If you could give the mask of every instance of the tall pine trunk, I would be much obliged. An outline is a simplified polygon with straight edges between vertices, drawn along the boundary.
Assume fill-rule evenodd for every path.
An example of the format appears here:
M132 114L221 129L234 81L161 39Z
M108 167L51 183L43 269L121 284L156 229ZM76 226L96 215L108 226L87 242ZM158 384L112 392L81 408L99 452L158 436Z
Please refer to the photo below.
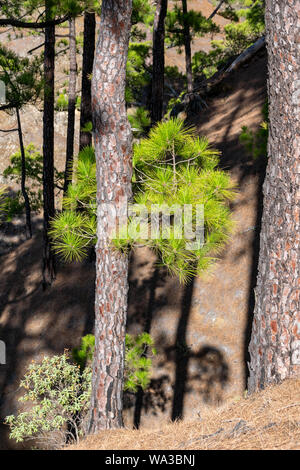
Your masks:
M167 0L157 0L153 31L153 61L152 84L151 120L152 124L153 125L160 121L163 116L164 79L164 74L165 62L164 53L165 31L165 20L167 12Z
M187 17L187 0L182 0L183 20L184 24L183 25L184 40L185 56L186 68L187 88L188 94L192 94L193 92L193 82L192 67L191 44L191 39L189 23Z
M81 150L86 146L92 145L92 133L83 131L83 130L87 123L92 122L91 95L91 77L93 69L94 54L95 48L95 30L96 24L95 17L95 13L85 12L84 17L84 40L83 47L82 70L81 100L80 119L80 134L79 149Z
M74 141L75 125L75 117L76 95L77 62L76 59L76 33L75 18L69 18L69 79L68 102L68 119L67 134L66 155L66 159L64 181L64 196L66 193L69 185L72 181L73 167Z
M26 187L26 159L23 138L22 128L19 108L16 108L17 121L18 125L18 132L20 148L21 158L21 190L24 200L25 204L26 224L26 238L29 239L32 237L31 213L30 202Z
M44 228L43 233L44 241L43 264L43 286L45 288L51 284L55 277L55 259L54 254L51 248L51 243L48 231L50 227L50 223L55 211L54 194L54 80L55 58L55 26L47 26L45 30L44 63L44 103L43 126L43 198L44 220ZM46 3L46 20L52 19L51 10L52 1L48 0Z
M250 393L268 384L278 382L288 377L300 374L300 205L300 58L299 41L300 27L299 23L300 7L299 0L285 2L284 9L281 0L266 0L266 21L269 79L268 84L270 125L268 147L268 165L263 189L264 199L257 284L255 295L256 300L251 339L249 347L250 357L248 387Z
M92 102L95 150L97 167L97 213L98 217L96 255L95 338L95 349L93 367L91 409L89 431L93 433L100 429L117 428L122 427L123 381L125 350L125 334L127 311L128 277L128 256L111 247L110 234L114 226L112 213L104 208L106 204L111 204L115 207L122 203L123 198L131 198L132 157L131 153L132 139L130 126L127 119L125 100L125 88L126 66L132 5L130 0L102 0L100 31L96 49L92 83Z

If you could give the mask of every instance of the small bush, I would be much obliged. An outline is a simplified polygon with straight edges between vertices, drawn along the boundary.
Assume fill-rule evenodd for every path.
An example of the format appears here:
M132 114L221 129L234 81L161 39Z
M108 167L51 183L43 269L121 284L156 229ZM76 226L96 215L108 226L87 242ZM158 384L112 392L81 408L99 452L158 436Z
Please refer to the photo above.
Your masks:
M25 149L26 188L29 198L31 210L35 212L40 210L43 204L42 199L43 163L43 156L35 147L31 142ZM7 220L10 221L14 216L23 212L25 204L21 190L18 190L13 197L8 196L4 198L3 202ZM3 175L6 179L13 181L18 184L21 185L22 169L21 151L18 151L10 157L10 165L4 170ZM61 189L64 176L63 172L58 172L56 168L54 168L54 183L56 188Z
M89 408L91 388L91 371L88 367L81 372L79 367L69 362L69 356L66 352L60 356L44 357L41 363L31 363L20 385L26 391L18 401L25 403L30 402L33 406L27 411L23 411L16 416L12 415L7 417L5 421L10 427L10 437L19 442L34 439L44 447L59 448L68 440L78 441L83 432L82 422Z
M125 350L124 391L136 392L139 387L146 389L150 381L152 362L151 356L155 355L156 351L154 347L153 348L154 342L151 336L147 333L143 333L135 337L126 333ZM83 371L85 367L90 367L95 345L95 336L90 334L85 336L82 338L80 348L74 348L72 351L72 356L74 361ZM146 352L150 353L150 357L146 357Z
M60 93L58 97L56 102L55 109L59 111L67 111L68 109L68 98L64 93Z
M128 119L131 125L134 136L138 138L145 136L150 127L151 121L148 111L143 107L138 107L133 114L128 115Z

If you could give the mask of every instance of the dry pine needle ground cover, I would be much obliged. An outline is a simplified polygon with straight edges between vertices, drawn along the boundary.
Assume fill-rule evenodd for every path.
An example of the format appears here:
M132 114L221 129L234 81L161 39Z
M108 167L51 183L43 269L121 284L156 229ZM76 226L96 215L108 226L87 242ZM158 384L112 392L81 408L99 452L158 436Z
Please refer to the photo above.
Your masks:
M72 450L160 450L225 450L249 449L254 450L269 449L300 450L300 379L296 380L287 380L279 385L270 387L247 398L237 398L221 408L210 411L206 409L202 416L192 421L184 421L170 424L155 430L133 430L127 429L108 431L104 431L94 436L90 436L78 445L66 448Z

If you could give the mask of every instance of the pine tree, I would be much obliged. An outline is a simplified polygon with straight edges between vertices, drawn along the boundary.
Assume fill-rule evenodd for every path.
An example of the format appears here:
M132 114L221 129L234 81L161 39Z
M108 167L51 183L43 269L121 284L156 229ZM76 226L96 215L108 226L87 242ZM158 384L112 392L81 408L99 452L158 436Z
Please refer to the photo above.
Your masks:
M122 197L131 198L131 131L127 116L125 102L125 86L127 53L129 40L132 8L132 2L127 0L102 0L101 19L99 36L96 49L92 83L92 97L94 136L97 167L97 205L98 209L96 259L95 339L95 350L93 367L91 411L89 431L94 432L104 428L113 428L122 426L122 401L125 346L125 335L128 282L127 278L128 266L128 258L126 254L116 251L111 247L109 236L112 223L102 209L106 203L113 203L117 205Z
M211 33L220 31L215 23L210 19L205 18L200 12L196 12L193 10L188 10L186 0L182 0L182 9L176 4L173 10L168 12L166 24L166 35L172 47L176 47L180 52L184 46L185 51L186 73L188 95L190 98L193 91L192 61L191 52L191 43L194 36L202 36L207 33L211 32Z
M10 25L14 26L35 29L45 27L44 60L44 101L43 124L43 154L44 158L43 171L43 192L44 226L43 236L44 240L43 249L43 287L45 288L51 284L55 277L55 259L54 254L51 248L48 232L50 225L50 221L54 216L55 212L54 197L54 80L55 58L55 25L59 24L80 12L85 3L78 0L73 1L65 0L58 2L55 0L46 0L39 2L31 0L25 3L18 0L12 0L1 6L6 18L0 19L0 25ZM39 8L43 8L43 14L36 13ZM23 17L20 21L16 16ZM38 17L38 21L34 20Z
M48 231L50 228L50 222L55 214L54 185L54 81L55 59L55 25L45 27L44 60L44 99L43 122L43 209L44 213L43 248L43 287L45 288L50 285L55 278L56 273L55 264L55 257L50 242ZM53 19L53 0L45 0L45 16L47 22Z
M32 234L31 217L31 209L30 202L26 185L26 171L25 150L24 146L20 112L23 106L29 102L33 102L38 98L42 87L41 76L41 59L38 57L30 61L28 58L21 58L11 51L0 45L0 77L6 88L6 99L7 103L2 108L15 110L17 121L17 129L19 140L21 159L21 191L24 199L26 218L26 234L27 238L31 238Z
M129 217L127 223L121 218L119 222L119 233L103 242L103 231L99 233L99 223L102 231L110 222L110 231L115 227L112 214L103 209L102 213L98 211L98 233L97 231L95 199L96 195L96 161L93 149L88 146L79 153L76 174L76 183L69 187L68 194L65 200L65 210L55 218L52 227L52 236L55 249L68 261L81 259L86 256L91 243L96 244L97 258L96 309L96 334L103 340L95 354L95 364L98 371L102 371L101 358L106 357L112 349L119 353L120 343L120 332L125 330L127 305L127 253L136 246L147 246L157 254L159 265L166 266L170 274L177 275L182 282L186 282L209 267L226 242L231 232L232 223L227 202L234 198L234 185L227 174L217 169L218 159L218 152L210 148L207 139L197 137L194 129L185 129L182 121L177 119L161 123L151 130L148 138L143 139L134 147L133 164L133 205L129 207ZM118 403L118 420L110 421L106 408L102 408L98 428L120 426L122 406L121 396L122 384L118 382L118 389L112 389L112 393L106 396L106 389L100 391L101 403L106 404L108 398L112 401L111 410L115 410ZM182 237L182 212L178 218L178 211L186 206L191 207L191 212L184 214L185 220L191 220L186 234ZM197 229L201 227L202 218L198 216L197 210L203 206L205 216L204 223L205 245L197 235ZM102 179L102 186L106 191L116 190L118 194L124 195L124 183L118 184L116 189ZM114 365L116 374L121 378L123 364L118 354L118 367ZM148 215L145 221L133 216L136 210L141 215L145 210ZM161 216L166 224L162 231L157 224ZM104 172L105 166L102 161L98 163L98 172ZM93 408L98 409L99 405L94 397ZM110 158L109 168L118 168L117 163L112 166ZM103 373L104 388L108 377ZM157 221L149 228L149 220ZM116 333L109 335L108 328ZM115 199L104 199L108 203ZM116 178L112 174L111 181Z
M248 387L249 393L265 387L268 384L278 382L288 377L300 375L300 330L299 305L300 228L299 224L300 216L299 168L300 160L299 115L300 107L299 80L299 2L288 2L283 9L280 0L266 0L266 24L269 79L268 85L269 103L268 165L263 190L264 195L257 284L255 291L255 305L251 341L249 347L250 357Z

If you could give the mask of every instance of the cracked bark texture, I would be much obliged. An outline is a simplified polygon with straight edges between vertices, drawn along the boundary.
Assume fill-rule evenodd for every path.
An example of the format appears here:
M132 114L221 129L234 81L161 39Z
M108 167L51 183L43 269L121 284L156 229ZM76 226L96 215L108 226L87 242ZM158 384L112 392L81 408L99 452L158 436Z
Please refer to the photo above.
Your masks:
M54 185L54 83L55 61L55 26L46 26L45 31L44 62L44 101L43 124L43 200L44 222L43 237L44 241L43 252L43 288L50 286L55 278L55 256L51 246L51 241L48 233L51 221L55 214ZM52 20L52 10L53 4L51 0L45 1L46 11L46 21Z
M300 227L299 223L300 211L300 0L266 0L266 22L269 78L268 82L270 123L268 147L268 166L263 189L264 203L260 243L260 249L257 284L255 291L256 302L249 350L250 356L248 387L250 393L262 388L268 384L278 382L288 377L300 375L300 307L299 302L300 280Z
M132 144L131 129L127 119L125 103L125 79L131 15L131 0L102 0L100 31L96 48L92 85L92 104L95 148L97 168L97 214L96 277L95 320L95 350L93 366L91 409L89 427L89 432L94 433L101 429L119 428L123 425L122 414L124 361L125 357L125 334L127 310L128 276L128 257L112 247L109 235L113 227L112 214L104 208L106 204L119 205L124 197L130 199L131 195L132 162L131 151Z

